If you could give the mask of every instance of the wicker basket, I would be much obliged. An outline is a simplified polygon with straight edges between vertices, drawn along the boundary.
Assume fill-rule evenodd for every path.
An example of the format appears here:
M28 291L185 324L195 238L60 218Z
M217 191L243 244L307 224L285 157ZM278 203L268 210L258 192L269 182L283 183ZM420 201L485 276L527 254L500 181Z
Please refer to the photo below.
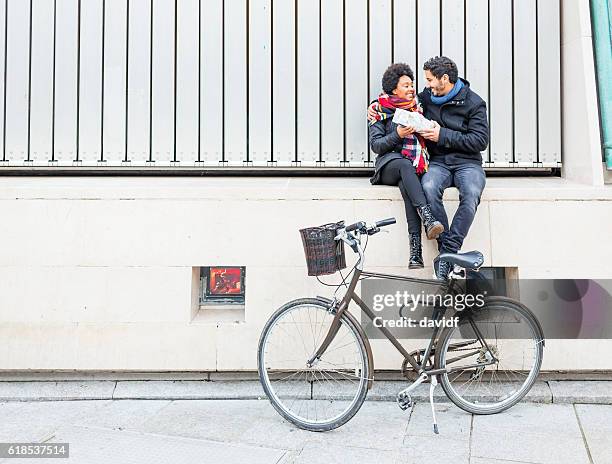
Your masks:
M316 276L332 274L336 273L338 270L346 268L346 263L344 249L344 242L334 240L338 230L344 226L344 221L327 224L321 226L302 229L300 231L305 252L309 276Z

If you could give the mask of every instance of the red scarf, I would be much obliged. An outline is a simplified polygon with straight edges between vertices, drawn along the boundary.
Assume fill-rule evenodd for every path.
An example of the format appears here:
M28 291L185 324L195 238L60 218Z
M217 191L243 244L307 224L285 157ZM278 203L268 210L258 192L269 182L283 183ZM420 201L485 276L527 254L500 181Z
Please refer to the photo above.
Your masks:
M392 95L382 94L379 97L377 103L373 104L376 112L375 120L370 122L370 124L393 117L396 109L400 109L422 113L422 111L417 102L416 98L408 100ZM419 134L415 133L403 139L402 155L412 161L417 174L422 174L427 171L429 162L425 141Z

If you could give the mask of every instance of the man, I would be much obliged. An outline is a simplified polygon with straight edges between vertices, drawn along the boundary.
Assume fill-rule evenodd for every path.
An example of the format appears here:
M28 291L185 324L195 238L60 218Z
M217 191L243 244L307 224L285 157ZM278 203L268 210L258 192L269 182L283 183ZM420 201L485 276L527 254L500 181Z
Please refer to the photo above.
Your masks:
M433 215L444 225L445 230L438 238L438 249L440 253L455 253L459 251L473 221L486 182L481 153L488 146L489 136L489 129L485 102L471 89L468 81L459 78L457 66L451 59L442 56L431 58L423 66L426 83L426 88L419 94L424 116L434 122L435 126L430 130L419 132L425 138L430 160L429 170L422 176L422 186ZM459 190L459 206L449 229L447 216L442 201L444 190L452 185ZM435 275L439 279L446 279L453 266L444 260L434 260Z

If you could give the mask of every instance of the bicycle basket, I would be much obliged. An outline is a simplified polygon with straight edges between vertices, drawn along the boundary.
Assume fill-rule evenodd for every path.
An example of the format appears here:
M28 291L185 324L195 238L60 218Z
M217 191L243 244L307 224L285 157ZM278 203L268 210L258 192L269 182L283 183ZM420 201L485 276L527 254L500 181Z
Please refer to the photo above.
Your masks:
M344 221L327 224L321 226L302 229L300 231L306 257L309 276L318 276L322 275L333 274L339 270L346 268L346 263L344 249L344 242L334 240L338 230L344 227Z

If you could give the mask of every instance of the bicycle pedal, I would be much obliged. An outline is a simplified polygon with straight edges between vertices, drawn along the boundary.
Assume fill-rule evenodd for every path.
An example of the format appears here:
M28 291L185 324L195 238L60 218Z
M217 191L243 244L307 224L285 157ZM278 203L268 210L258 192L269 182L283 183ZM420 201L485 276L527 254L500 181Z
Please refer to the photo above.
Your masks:
M405 410L409 409L413 404L411 397L409 395L399 394L398 395L396 399L396 400L400 409Z

